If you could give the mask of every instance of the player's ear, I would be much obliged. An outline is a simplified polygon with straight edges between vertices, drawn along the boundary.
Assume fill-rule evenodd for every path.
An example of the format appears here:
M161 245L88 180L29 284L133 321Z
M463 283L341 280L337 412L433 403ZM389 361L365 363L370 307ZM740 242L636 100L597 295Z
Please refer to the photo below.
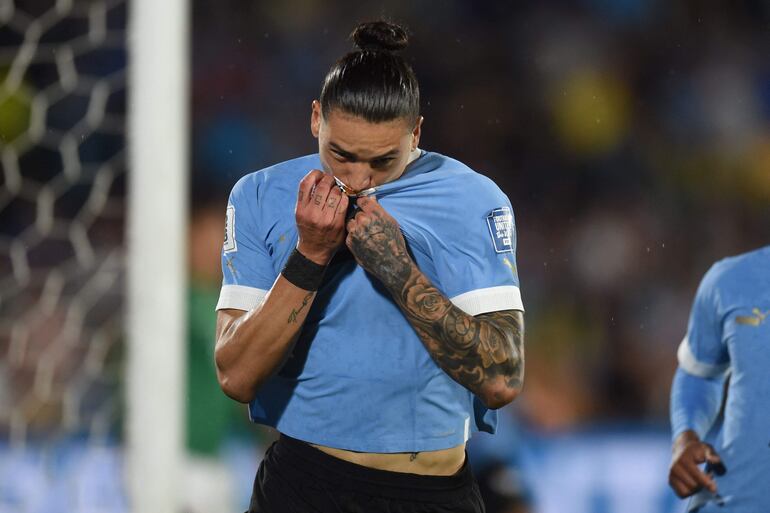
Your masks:
M421 134L421 126L424 120L424 116L419 116L412 132L413 139L411 148L413 152L419 145L419 142Z
M311 132L314 138L318 138L320 128L321 118L321 111L320 102L317 100L313 100L311 108L311 122L310 124Z

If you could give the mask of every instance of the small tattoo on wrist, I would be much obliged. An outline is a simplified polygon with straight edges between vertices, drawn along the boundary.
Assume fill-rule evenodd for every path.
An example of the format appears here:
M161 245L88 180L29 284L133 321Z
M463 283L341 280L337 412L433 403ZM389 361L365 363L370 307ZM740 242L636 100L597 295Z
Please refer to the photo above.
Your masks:
M313 295L313 292L309 292L303 299L301 306L297 309L293 309L288 318L287 324L295 323L298 315L306 306L309 301Z

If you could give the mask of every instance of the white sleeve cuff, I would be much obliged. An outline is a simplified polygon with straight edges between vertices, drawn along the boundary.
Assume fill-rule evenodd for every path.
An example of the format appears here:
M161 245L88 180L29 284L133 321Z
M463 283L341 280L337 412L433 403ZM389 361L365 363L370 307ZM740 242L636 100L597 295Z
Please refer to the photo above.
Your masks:
M456 296L450 299L451 302L466 313L473 316L485 313L506 310L524 310L519 287L510 285L512 286L500 286L474 290Z
M729 369L729 363L719 364L709 364L698 361L692 351L690 346L688 337L686 335L678 347L677 355L679 366L688 373L695 376L705 378L712 378L720 376Z
M218 302L216 306L216 310L227 309L236 309L246 311L252 310L260 305L264 300L268 292L267 290L238 285L223 285L220 294Z

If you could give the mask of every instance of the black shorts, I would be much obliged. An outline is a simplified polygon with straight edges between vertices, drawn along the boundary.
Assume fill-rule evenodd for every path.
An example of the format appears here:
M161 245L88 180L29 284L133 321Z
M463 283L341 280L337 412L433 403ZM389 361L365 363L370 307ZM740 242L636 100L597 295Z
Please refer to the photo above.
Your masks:
M268 449L256 475L249 513L484 513L484 506L467 460L459 472L451 476L428 476L379 470L358 465L330 456L304 442L283 435Z

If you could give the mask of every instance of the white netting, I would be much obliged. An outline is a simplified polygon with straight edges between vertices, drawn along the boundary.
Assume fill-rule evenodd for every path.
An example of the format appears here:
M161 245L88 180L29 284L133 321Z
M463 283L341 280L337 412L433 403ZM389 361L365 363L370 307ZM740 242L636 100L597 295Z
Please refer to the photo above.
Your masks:
M0 157L2 188L0 192L0 452L0 511L45 511L45 495L38 487L36 500L24 494L25 483L50 482L67 464L66 449L82 443L87 447L106 447L118 436L122 409L119 385L122 372L125 166L126 0L0 0ZM55 509L86 511L81 490Z

